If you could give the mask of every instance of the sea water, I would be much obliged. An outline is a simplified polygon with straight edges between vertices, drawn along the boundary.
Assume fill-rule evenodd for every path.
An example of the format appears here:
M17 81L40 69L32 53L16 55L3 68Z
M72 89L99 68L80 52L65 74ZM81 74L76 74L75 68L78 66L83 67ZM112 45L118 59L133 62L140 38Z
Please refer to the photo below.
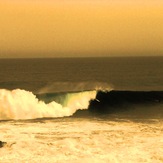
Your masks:
M163 92L163 57L128 57L120 58L72 58L40 59L0 59L0 140L8 143L4 147L0 148L0 162L103 162L163 162Z

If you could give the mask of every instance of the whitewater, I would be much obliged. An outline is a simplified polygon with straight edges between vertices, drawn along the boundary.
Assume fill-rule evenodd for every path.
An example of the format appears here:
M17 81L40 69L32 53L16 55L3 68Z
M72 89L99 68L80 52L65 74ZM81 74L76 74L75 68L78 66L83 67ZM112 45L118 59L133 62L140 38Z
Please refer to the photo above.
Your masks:
M31 162L29 163L43 162L41 163L66 162L79 163L84 161L87 162L104 163L149 162L163 163L163 84L163 57L158 57L146 58L141 57L131 58L89 58L37 59L6 59L0 60L0 141L4 143L0 143L0 162L5 163L13 162L18 163Z
M18 89L10 91L9 90L1 89L0 92L0 120L15 119L33 119L37 118L56 117L72 116L78 109L87 109L89 105L90 100L95 98L96 96L96 91L90 91L75 93L67 93L66 97L64 97L63 102L64 106L54 101L47 104L45 102L41 101L31 92L23 90Z
M61 118L57 119L48 119L25 121L8 121L1 123L1 132L0 139L8 142L6 146L0 149L0 162L45 162L51 163L52 162L84 162L82 161L91 162L156 162L160 163L163 162L163 139L162 141L163 133L160 129L163 124L163 120L154 120L142 122L135 122L116 119L117 120L106 120L98 118L87 119L81 118L76 119L66 118L64 119Z

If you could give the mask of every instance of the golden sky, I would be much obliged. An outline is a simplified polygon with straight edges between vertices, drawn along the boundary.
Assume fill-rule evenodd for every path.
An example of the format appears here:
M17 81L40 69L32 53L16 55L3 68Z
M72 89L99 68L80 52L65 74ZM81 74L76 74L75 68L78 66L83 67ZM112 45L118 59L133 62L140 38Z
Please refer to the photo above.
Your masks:
M163 1L153 0L113 0L45 0L0 0L0 57L54 57L77 56L120 56L127 55L131 56L150 55L163 55Z

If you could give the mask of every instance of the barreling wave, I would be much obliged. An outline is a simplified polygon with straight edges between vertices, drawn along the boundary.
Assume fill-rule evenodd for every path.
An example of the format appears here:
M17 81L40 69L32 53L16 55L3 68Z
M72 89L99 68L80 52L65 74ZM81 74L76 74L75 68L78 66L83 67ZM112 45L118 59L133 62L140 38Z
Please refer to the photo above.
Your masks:
M54 93L50 98L45 95L35 95L31 92L23 90L17 89L11 91L9 90L4 89L0 89L0 120L15 119L33 119L37 118L54 117L59 117L70 116L74 114L77 110L82 109L87 109L89 105L90 100L94 99L96 96L96 90L78 92L74 92L62 94L56 94Z

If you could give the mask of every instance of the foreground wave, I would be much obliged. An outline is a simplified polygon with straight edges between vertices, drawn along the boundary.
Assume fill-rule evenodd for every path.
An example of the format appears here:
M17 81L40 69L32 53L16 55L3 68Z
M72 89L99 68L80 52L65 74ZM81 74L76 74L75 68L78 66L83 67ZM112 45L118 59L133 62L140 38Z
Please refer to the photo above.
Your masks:
M108 91L92 90L88 90L79 92L75 92L47 93L34 95L32 92L27 91L18 89L10 91L4 89L0 89L0 120L15 119L26 119L47 118L52 118L70 116L84 116L98 114L112 114L127 113L127 115L142 115L142 116L151 114L152 115L156 114L163 117L163 91L120 91L112 90Z

